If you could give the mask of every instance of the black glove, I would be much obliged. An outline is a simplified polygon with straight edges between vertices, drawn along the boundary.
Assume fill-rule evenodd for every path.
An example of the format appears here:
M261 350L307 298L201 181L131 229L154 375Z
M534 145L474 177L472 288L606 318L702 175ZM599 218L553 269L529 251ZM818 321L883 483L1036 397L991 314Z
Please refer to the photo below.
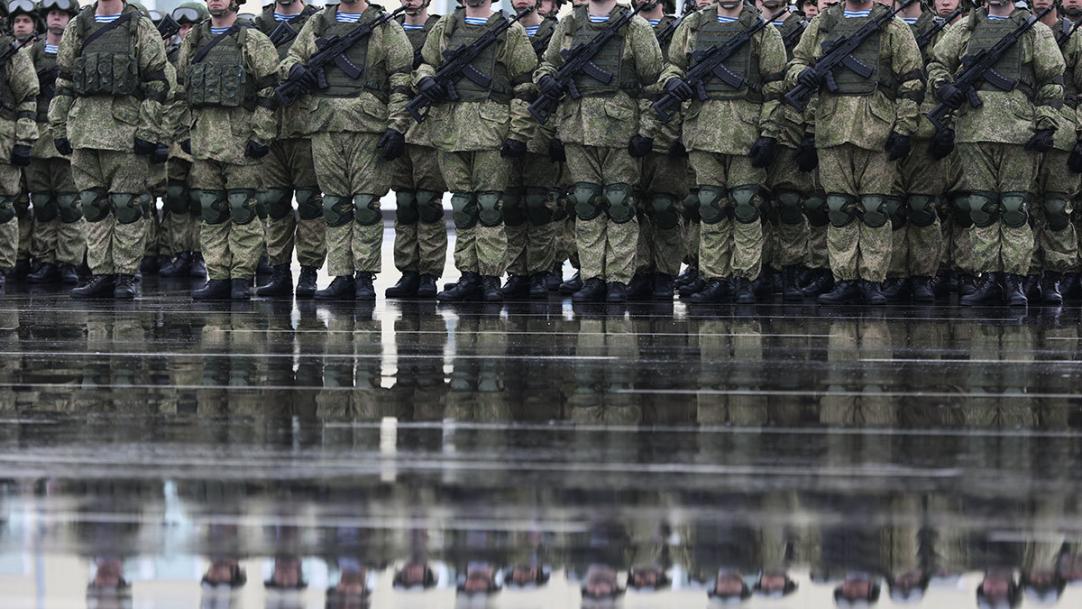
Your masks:
M694 96L694 91L688 83L679 77L672 77L664 85L665 92L683 101L688 101Z
M681 140L677 139L670 146L668 153L668 157L676 159L687 158L689 155L685 146Z
M1082 139L1079 139L1075 144L1069 156L1067 163L1070 170L1075 173L1082 173Z
M748 155L751 160L752 167L757 168L765 168L772 162L774 155L777 142L776 138L770 137L760 136L753 144Z
M516 159L525 156L527 149L526 144L518 140L512 139L505 139L500 149L500 156L503 158Z
M652 138L646 138L638 134L634 134L631 138L628 145L629 154L634 158L641 158L646 156L653 148L653 142Z
M886 142L885 149L888 154L888 160L897 161L906 158L911 152L912 145L910 136L891 132Z
M163 144L158 144L149 160L151 164L159 165L164 163L168 160L169 154L169 147Z
M953 128L948 127L941 130L937 131L933 137L929 146L929 153L933 158L937 160L945 158L954 150L955 144L955 132Z
M551 161L561 163L566 161L566 152L562 140L555 138L549 141L548 154Z
M398 158L405 152L405 142L404 135L396 129L388 128L383 134L377 144L377 148L381 150L381 156L386 160L393 160Z
M31 161L31 146L24 144L17 144L14 145L11 153L10 164L17 167L24 167L29 165Z
M1025 150L1041 153L1045 153L1052 149L1055 129L1042 129L1035 132L1034 134L1024 146Z
M133 149L135 154L143 156L150 155L155 151L157 144L141 139L137 135L134 139Z
M268 154L270 150L268 146L250 138L246 144L244 154L247 158L258 159L262 158Z
M73 149L68 138L64 137L54 138L54 146L59 153L63 155L68 156L73 153Z
M813 67L807 67L797 76L797 83L802 86L809 89L816 90L819 88L820 83Z
M313 90L318 87L318 77L302 63L298 63L291 67L288 76L289 79L297 82L307 89Z
M966 99L966 94L952 83L945 82L936 87L936 96L939 101L954 109L960 108Z
M806 132L798 146L795 156L797 163L799 169L804 172L809 172L815 169L818 165L818 158L814 135Z
M180 147L184 153L191 155L192 154L191 143L191 139L185 139L180 143Z
M544 75L539 79L538 84L539 89L542 94L548 97L557 98L561 97L563 93L563 88L557 80L552 75Z
M417 85L417 92L424 97L430 102L435 104L443 100L445 93L444 88L432 77L426 76L419 81Z

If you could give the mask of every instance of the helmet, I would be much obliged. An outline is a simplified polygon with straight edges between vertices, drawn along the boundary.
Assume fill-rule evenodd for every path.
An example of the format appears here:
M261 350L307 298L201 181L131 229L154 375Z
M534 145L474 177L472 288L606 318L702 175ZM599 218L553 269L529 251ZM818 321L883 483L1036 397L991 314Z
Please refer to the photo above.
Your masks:
M194 25L210 17L204 2L188 1L180 4L172 11L171 15L176 22L182 25L186 23Z
M25 14L34 17L37 15L37 8L38 8L32 0L10 0L7 4L7 14L12 18L19 14Z
M53 10L59 10L67 13L73 16L79 13L80 7L77 0L42 0L39 5L39 9L42 16L46 15Z

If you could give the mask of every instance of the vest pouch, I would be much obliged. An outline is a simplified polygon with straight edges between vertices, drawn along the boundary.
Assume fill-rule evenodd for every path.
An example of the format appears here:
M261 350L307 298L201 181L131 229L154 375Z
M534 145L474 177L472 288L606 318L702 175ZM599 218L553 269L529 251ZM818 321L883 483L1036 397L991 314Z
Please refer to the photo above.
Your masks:
M112 60L112 68L113 84L112 91L114 95L131 95L137 92L139 83L138 72L138 67L136 58L130 55L115 54L111 56Z
M85 94L88 90L88 84L87 80L88 68L87 63L94 58L91 56L84 55L76 58L74 63L72 75L73 90L78 94Z
M97 56L95 65L96 69L95 85L91 93L112 93L115 84L113 63L117 56L111 54L107 55L101 54Z
M219 71L220 81L220 88L219 105L226 107L236 107L241 106L244 101L245 87L247 80L247 73L243 67L239 65L228 65L220 67Z
M195 64L190 67L188 78L188 102L191 107L200 107L207 104L206 94L207 88L205 80L206 64Z

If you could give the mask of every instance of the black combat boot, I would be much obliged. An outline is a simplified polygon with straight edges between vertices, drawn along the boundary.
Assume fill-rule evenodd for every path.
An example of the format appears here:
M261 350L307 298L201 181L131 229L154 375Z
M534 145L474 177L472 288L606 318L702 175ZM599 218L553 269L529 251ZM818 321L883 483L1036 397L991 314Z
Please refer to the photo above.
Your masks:
M693 264L689 264L684 271L677 276L674 280L674 288L678 288L682 287L688 283L699 279L699 269L697 265Z
M810 272L811 276L810 281L803 287L802 292L803 296L808 297L817 297L829 293L836 287L832 272L828 269L812 269Z
M551 292L559 291L560 286L562 282L562 273L563 263L555 263L553 269L546 277L546 288Z
M157 255L145 255L140 263L139 272L145 275L153 275L158 274L160 267L158 257Z
M411 271L405 271L395 285L390 287L385 290L385 296L388 298L399 299L412 298L416 297L420 282L420 276L417 272Z
M677 289L677 293L681 299L689 298L707 287L708 283L703 277L700 272L696 278L686 283Z
M1022 289L1027 298L1036 302L1040 302L1042 299L1041 288L1041 283L1039 274L1027 274L1022 279Z
M576 271L572 278L562 283L559 288L560 293L564 295L572 295L583 289L584 285L582 280L580 271Z
M740 304L755 304L757 300L756 293L753 283L745 277L736 277L733 282L733 295L735 303Z
M60 279L58 268L56 264L48 262L43 262L33 272L28 275L27 280L30 284L48 284L55 283Z
M230 299L237 301L247 301L251 299L251 288L254 278L252 277L244 277L240 278L232 278L230 284Z
M573 302L590 303L604 302L607 292L605 282L599 278L592 278L582 283L582 287L572 295Z
M418 289L417 287L416 297L422 299L432 299L436 297L437 291L437 279L435 276L428 274L422 274L419 278Z
M271 274L273 270L269 260L269 257L265 254L261 255L258 261L256 272L257 275L267 275Z
M1021 275L1006 273L1002 273L1003 294L1004 302L1010 306L1027 306L1029 300L1025 291L1025 278Z
M783 302L798 302L802 301L804 296L800 284L801 268L794 265L783 267L782 277L783 283L783 288L782 292Z
M606 293L605 300L607 303L618 304L627 302L629 298L629 290L627 285L621 282L608 282L606 286Z
M508 278L504 285L499 291L504 298L517 300L529 297L530 283L529 277L525 275L512 274Z
M937 297L936 282L932 278L917 276L910 279L912 299L914 302L924 304L933 303Z
M192 252L189 268L189 273L191 277L198 278L203 278L207 277L207 271L204 258L201 252Z
M960 297L969 295L975 292L982 282L981 278L969 273L960 273L958 280L958 292Z
M651 273L636 273L624 291L624 295L627 300L637 302L648 301L652 299L653 277ZM618 303L624 301L614 301Z
M868 305L878 306L887 304L889 300L883 292L883 283L879 282L862 280L860 283L860 289L862 296L863 302Z
M903 302L909 299L912 288L910 278L902 277L904 278L889 278L882 283L881 294L885 297L888 302L895 303Z
M959 304L963 306L996 305L1001 304L1002 291L994 273L985 273L977 278L972 290L960 297ZM1021 283L1019 282L1018 289L1021 294Z
M202 288L195 289L192 293L192 299L197 301L214 300L228 300L231 295L231 285L229 280L213 279L209 279Z
M256 295L260 297L268 297L283 298L291 296L293 291L292 276L289 263L275 265L273 271L270 281L256 289Z
M704 286L698 291L688 296L687 299L689 303L698 304L714 304L728 302L731 297L730 285L728 279L724 278L714 278L705 282ZM703 281L701 277L695 281ZM683 289L681 289L681 294L683 297Z
M846 304L859 302L862 297L861 289L857 281L843 281L834 282L833 288L828 292L820 294L817 298L818 304L831 305Z
M502 302L504 298L504 292L501 290L499 277L493 276L482 276L482 297L485 302ZM526 288L526 294L528 294L528 289L529 285L527 279Z
M355 276L355 299L361 301L367 301L371 302L376 300L376 293L373 285L374 277L374 273L368 272L357 272Z
M128 274L117 274L113 294L113 298L119 300L133 300L138 294L138 284L135 276Z
M1046 271L1041 280L1042 303L1047 305L1058 306L1063 304L1063 297L1061 291L1061 274L1054 271Z
M445 302L481 301L484 296L481 276L473 272L463 272L459 280L451 287L435 295L438 301Z
M531 300L543 300L548 298L549 292L548 283L548 278L551 277L551 273L543 273L536 273L530 277L530 282L528 291L528 295Z
M31 270L30 260L25 258L16 260L15 267L7 271L9 283L21 282L26 279Z
M351 300L355 299L356 287L354 278L351 274L347 276L336 276L326 288L316 291L314 297L318 300Z
M666 273L658 273L654 274L654 280L652 294L653 300L665 303L672 301L674 296L674 280L673 276Z
M116 285L116 275L98 275L92 276L86 284L75 288L71 292L71 296L75 298L103 298L112 297L114 289Z
M192 274L190 268L192 256L191 252L180 252L173 258L159 269L159 276L167 278L182 277L188 277Z
M75 266L71 264L61 264L58 269L58 273L61 283L67 285L76 285L79 281L79 277L78 272Z
M301 266L301 268L296 287L295 294L297 298L312 298L317 290L317 282L318 268L310 266Z

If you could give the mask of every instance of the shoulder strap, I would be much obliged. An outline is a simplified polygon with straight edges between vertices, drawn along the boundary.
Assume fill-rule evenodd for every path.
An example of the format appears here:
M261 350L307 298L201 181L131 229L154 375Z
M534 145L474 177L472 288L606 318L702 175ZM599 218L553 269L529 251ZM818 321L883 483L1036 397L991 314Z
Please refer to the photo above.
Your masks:
M88 46L93 42L105 34L125 24L131 20L134 13L124 13L114 21L105 25L99 29L93 32L85 38L82 45L84 48Z
M197 50L191 61L192 65L197 64L204 60L211 50L221 42L234 33L242 30L235 24L224 32L211 38L209 42Z

